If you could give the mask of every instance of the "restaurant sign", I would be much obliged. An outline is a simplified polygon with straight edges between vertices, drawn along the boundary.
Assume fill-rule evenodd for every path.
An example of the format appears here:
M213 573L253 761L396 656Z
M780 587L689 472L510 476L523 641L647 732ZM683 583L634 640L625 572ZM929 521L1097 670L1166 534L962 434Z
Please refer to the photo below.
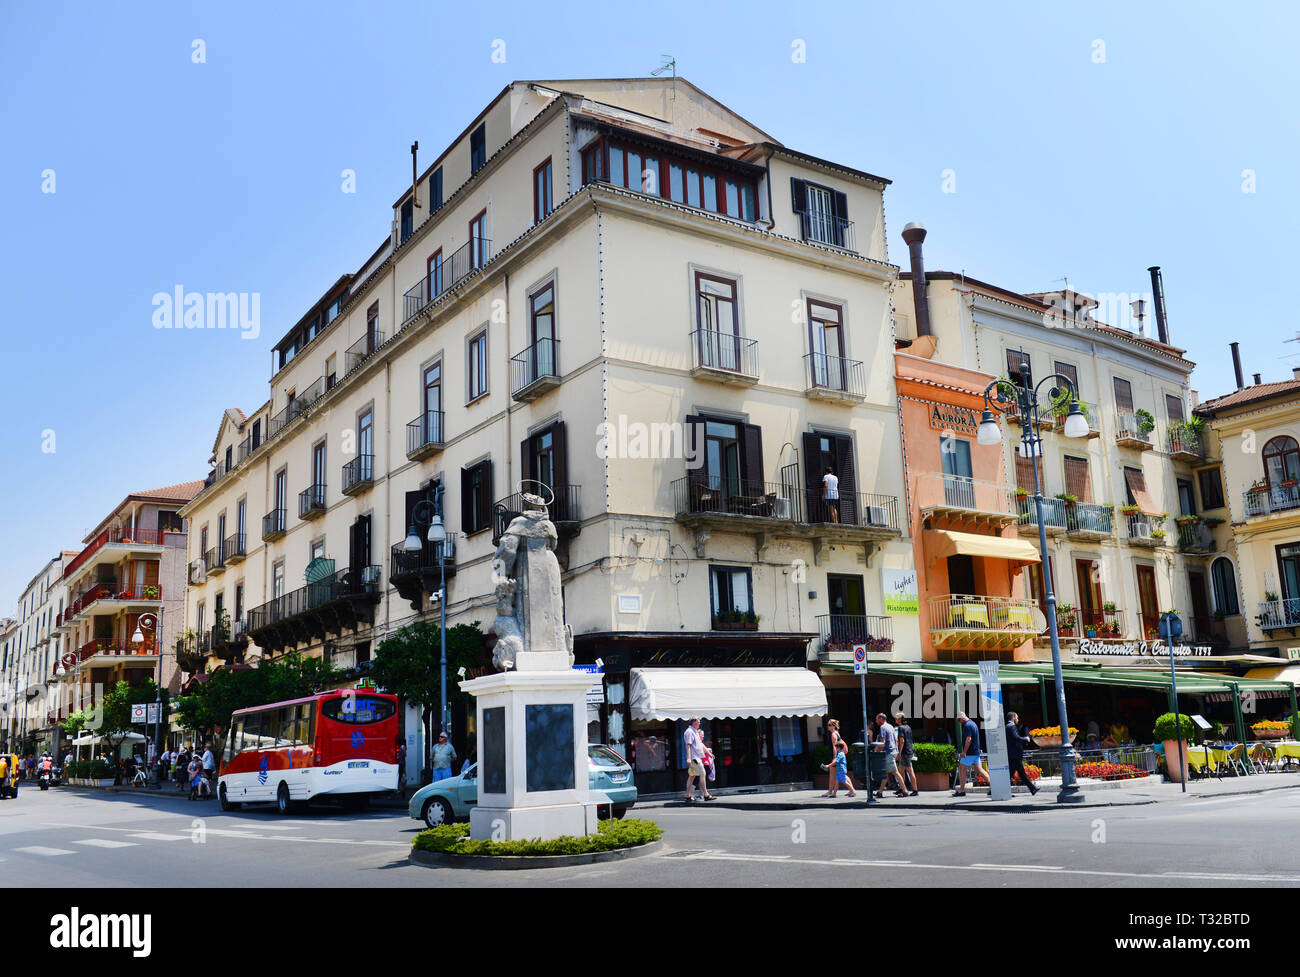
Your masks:
M950 430L956 433L976 434L981 420L980 414L974 409L947 404L930 403L929 423L932 429L943 431Z
M919 615L918 575L916 570L881 569L883 605L886 614Z
M1160 657L1169 655L1169 647L1166 643L1158 641L1106 642L1086 640L1079 641L1078 653L1084 655L1136 657ZM1194 646L1176 643L1173 647L1174 657L1201 656L1209 656L1212 652L1211 646Z

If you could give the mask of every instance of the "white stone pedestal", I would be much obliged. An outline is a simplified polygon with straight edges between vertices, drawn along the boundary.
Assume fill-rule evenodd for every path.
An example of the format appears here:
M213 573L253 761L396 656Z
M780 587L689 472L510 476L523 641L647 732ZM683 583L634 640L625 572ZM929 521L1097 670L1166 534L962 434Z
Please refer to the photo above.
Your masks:
M586 695L592 675L569 668L567 653L524 653L519 656L523 668L460 682L460 688L476 697L478 753L478 801L470 816L471 838L478 840L548 839L564 835L583 836L596 830L595 807L588 804L589 782L586 730ZM546 660L529 662L529 654L546 655Z

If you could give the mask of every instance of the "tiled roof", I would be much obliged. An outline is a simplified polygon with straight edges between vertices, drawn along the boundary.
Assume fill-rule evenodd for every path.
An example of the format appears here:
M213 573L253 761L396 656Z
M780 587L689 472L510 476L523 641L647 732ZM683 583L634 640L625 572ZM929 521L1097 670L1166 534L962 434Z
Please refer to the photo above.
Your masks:
M1263 383L1244 388L1200 404L1196 409L1197 413L1211 414L1219 410L1253 403L1259 401L1293 394L1300 395L1300 380Z
M188 501L192 499L201 491L204 486L203 480L196 480L156 489L133 492L130 497L134 498L138 497L174 501Z

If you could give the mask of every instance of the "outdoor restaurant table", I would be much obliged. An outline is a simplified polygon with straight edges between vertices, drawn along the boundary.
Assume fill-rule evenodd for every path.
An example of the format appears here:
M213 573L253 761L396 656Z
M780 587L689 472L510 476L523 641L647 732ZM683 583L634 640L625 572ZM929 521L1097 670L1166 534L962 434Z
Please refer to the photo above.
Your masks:
M1189 747L1185 745L1187 752L1187 764L1199 773L1204 767L1219 761L1219 754L1224 751L1213 751L1207 746L1193 746Z
M1282 740L1263 744L1273 751L1276 758L1279 761L1285 758L1292 758L1300 760L1300 741L1294 741Z
M1011 607L1006 609L1008 623L1012 625L1018 625L1024 629L1028 629L1032 627L1031 613L1029 608L1021 608Z

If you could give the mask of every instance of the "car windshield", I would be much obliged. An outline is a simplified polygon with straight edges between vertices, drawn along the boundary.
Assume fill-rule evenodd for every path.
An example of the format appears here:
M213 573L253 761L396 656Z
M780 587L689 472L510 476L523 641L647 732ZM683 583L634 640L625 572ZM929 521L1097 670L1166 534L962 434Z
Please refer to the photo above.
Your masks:
M626 762L614 751L603 745L589 745L588 750L591 763L598 767L622 767L627 766Z

